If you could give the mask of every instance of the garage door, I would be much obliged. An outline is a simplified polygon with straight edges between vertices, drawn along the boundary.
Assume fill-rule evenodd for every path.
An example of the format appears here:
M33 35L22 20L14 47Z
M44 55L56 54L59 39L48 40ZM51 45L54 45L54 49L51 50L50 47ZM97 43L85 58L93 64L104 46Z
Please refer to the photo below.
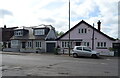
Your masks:
M55 48L55 43L47 43L46 47L47 51L48 52L52 52L50 53L54 52Z

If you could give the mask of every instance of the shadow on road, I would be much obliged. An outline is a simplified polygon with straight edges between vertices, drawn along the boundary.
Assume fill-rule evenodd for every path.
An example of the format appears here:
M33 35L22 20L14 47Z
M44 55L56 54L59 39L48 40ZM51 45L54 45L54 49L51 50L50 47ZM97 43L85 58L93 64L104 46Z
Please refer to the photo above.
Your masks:
M82 58L87 59L104 59L107 58L102 56L95 58L89 57L81 56L76 57L80 59Z

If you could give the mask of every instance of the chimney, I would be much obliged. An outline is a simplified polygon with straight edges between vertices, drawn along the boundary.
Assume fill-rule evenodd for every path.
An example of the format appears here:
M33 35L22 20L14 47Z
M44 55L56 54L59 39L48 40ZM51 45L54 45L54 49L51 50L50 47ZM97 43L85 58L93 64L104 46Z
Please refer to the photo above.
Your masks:
M101 24L100 19L97 23L98 25L98 29L100 32L101 28Z
M6 25L4 25L4 28L6 28Z

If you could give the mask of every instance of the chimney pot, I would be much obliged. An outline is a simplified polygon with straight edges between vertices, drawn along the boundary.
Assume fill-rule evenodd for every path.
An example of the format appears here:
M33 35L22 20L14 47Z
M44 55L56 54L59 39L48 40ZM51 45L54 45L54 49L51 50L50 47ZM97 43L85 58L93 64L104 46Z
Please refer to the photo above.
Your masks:
M6 25L4 25L4 28L6 28Z
M100 19L97 23L98 25L98 29L100 32L101 28L101 24Z

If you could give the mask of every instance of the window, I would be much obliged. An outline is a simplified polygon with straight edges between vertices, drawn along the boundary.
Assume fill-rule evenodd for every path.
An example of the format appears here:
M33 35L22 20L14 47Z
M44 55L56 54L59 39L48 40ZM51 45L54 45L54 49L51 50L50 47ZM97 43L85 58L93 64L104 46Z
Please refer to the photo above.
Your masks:
M85 51L87 51L91 52L91 49L87 47L83 47L84 52Z
M30 48L32 47L32 42L30 41L28 42L27 43L27 47Z
M79 29L79 33L81 33L81 29Z
M81 31L82 29L81 33L84 33L82 28Z
M78 47L75 49L79 50L82 50L82 47Z
M84 29L84 32L87 33L87 29Z
M67 41L63 41L62 43L61 41L62 48L68 48L69 46L69 42ZM72 47L72 42L70 42L70 47Z
M97 47L106 47L106 42L98 42L97 45Z
M69 47L69 42L67 42L67 47Z
M106 42L104 42L104 47L106 47Z
M100 42L98 42L97 45L97 47L100 47Z
M38 29L34 30L34 35L44 35L45 34L44 29Z
M13 40L10 42L14 45L18 45L18 40Z
M15 31L14 34L16 36L23 36L23 32L21 31Z
M89 42L87 42L87 46L89 46Z
M40 48L41 46L41 42L37 41L36 42L36 48Z
M64 47L64 42L62 42L62 47Z
M67 47L67 42L63 42L65 43L65 47Z
M89 46L89 42L83 42L84 47L85 46Z
M101 42L101 47L103 47L103 42Z
M87 33L87 29L85 28L81 28L83 29L79 29L79 32L80 34Z

